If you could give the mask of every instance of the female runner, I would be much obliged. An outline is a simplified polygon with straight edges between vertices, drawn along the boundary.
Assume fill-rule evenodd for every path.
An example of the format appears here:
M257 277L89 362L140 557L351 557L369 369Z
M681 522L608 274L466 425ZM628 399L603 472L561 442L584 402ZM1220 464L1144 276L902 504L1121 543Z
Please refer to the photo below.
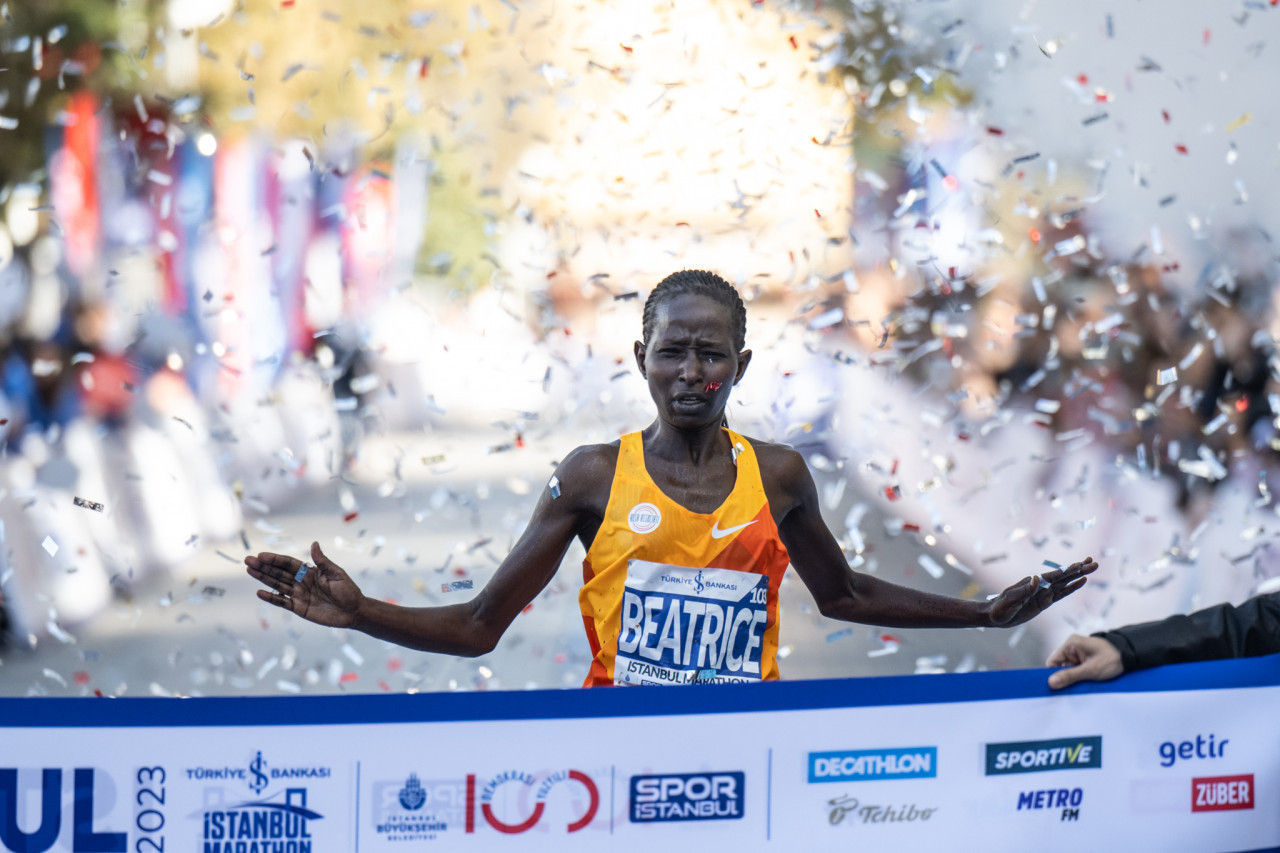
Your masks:
M407 608L364 596L354 581L313 542L310 565L285 555L268 553L245 557L248 573L268 587L258 597L317 624L357 630L416 650L474 657L491 651L516 616L550 582L575 535L587 549L580 605L593 660L584 685L749 681L778 679L778 591L787 564L793 565L825 617L889 627L922 628L1018 625L1080 588L1098 566L1091 558L1014 584L990 600L972 601L930 594L853 571L821 517L815 484L800 454L786 446L749 439L725 427L724 413L732 387L743 378L752 354L744 349L746 310L735 288L717 275L702 271L681 271L666 278L650 293L643 312L643 340L634 343L635 360L658 410L651 426L610 443L578 447L562 461L537 503L527 528L487 585L469 602L437 607Z

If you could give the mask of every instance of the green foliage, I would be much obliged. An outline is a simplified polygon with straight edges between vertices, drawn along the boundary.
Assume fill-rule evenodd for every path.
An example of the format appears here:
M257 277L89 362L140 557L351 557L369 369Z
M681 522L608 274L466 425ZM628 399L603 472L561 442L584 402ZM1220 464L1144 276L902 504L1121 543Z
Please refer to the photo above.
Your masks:
M123 85L133 73L134 62L114 38L122 16L116 3L81 0L43 0L39 2L7 3L0 5L0 112L6 126L0 132L0 185L31 179L44 165L44 144L47 127L59 124L59 114L72 93L89 86L108 93Z
M435 155L436 168L432 177L428 200L429 216L418 261L419 273L446 279L454 286L461 286L469 290L486 285L495 267L490 259L491 241L485 227L500 216L495 196L488 194L475 173L471 171L475 166L463 152L437 151Z
M933 33L920 30L902 18L892 3L845 0L834 5L844 18L845 32L842 55L838 64L839 71L857 80L864 101L872 102L870 109L890 109L913 92L923 101L941 98L958 103L968 103L972 94L959 85L949 67L948 46Z

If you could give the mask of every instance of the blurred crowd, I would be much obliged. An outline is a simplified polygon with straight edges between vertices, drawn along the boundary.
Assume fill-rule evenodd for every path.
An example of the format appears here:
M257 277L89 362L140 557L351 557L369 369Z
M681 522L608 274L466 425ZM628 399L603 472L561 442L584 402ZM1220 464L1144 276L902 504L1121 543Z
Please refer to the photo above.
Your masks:
M317 171L302 144L281 148L264 139L218 140L194 124L171 121L163 105L130 104L123 112L82 93L49 137L47 187L19 185L6 188L0 238L0 485L4 548L0 555L0 594L9 635L25 646L83 620L149 576L170 572L203 545L237 539L246 506L264 515L302 485L317 487L346 470L373 411L366 403L381 386L364 319L396 281L395 201L390 174L371 167ZM421 232L421 206L404 201L408 231ZM401 197L414 181L412 157L399 178Z
M971 413L988 415L1007 405L1026 412L1056 436L1079 445L1095 441L1145 475L1168 479L1178 491L1177 504L1195 524L1205 515L1216 486L1233 476L1253 483L1274 466L1280 408L1280 372L1273 330L1273 294L1280 270L1260 233L1231 234L1216 261L1206 265L1193 292L1172 292L1164 285L1163 264L1112 260L1085 250L1084 230L1079 226L1060 231L1057 245L1076 250L1051 259L1043 273L1027 282L1002 277L983 283L981 273L968 283L968 297L929 295L899 315L903 324L933 324L926 337L936 336L940 325L958 324L959 337L944 336L955 369L948 390L962 393Z
M1260 227L1240 227L1218 235L1204 247L1162 245L1156 228L1151 242L1126 259L1107 256L1089 212L1062 189L1064 201L1027 203L1020 185L988 185L984 179L993 166L974 156L966 174L945 175L938 160L980 144L974 128L940 121L931 133L910 144L880 172L858 181L855 231L885 233L885 240L858 248L859 267L820 284L797 309L826 350L838 352L842 345L869 353L868 362L911 377L934 396L951 402L974 434L986 422L1024 415L1073 449L1097 442L1108 454L1144 475L1168 481L1177 490L1177 505L1195 525L1205 515L1216 487L1232 476L1269 494L1266 478L1280 452L1280 376L1275 303L1280 281L1280 258L1269 234ZM984 208L1003 196L1018 196L1017 215L994 229ZM1179 257L1208 257L1196 276L1182 275Z

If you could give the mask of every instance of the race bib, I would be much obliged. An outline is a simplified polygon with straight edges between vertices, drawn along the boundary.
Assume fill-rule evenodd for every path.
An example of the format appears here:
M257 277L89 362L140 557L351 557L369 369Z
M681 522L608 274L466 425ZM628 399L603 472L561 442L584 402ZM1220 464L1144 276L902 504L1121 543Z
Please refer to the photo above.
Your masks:
M621 623L614 666L615 685L672 684L699 682L747 682L760 680L763 637L767 624L768 579L766 575L714 568L695 569L631 559L622 604Z

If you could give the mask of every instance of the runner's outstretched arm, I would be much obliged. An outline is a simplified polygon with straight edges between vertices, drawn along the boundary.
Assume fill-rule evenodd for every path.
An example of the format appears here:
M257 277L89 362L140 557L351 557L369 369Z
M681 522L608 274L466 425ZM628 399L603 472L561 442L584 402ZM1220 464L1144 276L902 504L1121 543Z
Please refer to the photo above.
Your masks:
M838 544L821 517L816 487L802 457L791 449L774 446L769 454L771 505L787 509L778 530L796 571L809 589L821 613L829 618L888 627L921 628L960 627L1009 627L1025 622L1084 585L1087 576L1099 567L1090 557L1063 569L1025 578L1009 587L994 599L979 602L943 596L895 584L850 569Z
M579 449L564 460L557 471L559 497L553 497L550 487L545 488L536 505L529 524L487 585L469 602L433 607L404 607L365 596L348 573L323 554L317 542L310 547L314 568L286 555L266 552L244 558L248 574L270 588L256 592L259 598L317 624L358 630L375 637L421 651L463 656L478 656L490 652L513 620L552 579L573 537L579 533L590 506L589 493L595 482L599 461Z

